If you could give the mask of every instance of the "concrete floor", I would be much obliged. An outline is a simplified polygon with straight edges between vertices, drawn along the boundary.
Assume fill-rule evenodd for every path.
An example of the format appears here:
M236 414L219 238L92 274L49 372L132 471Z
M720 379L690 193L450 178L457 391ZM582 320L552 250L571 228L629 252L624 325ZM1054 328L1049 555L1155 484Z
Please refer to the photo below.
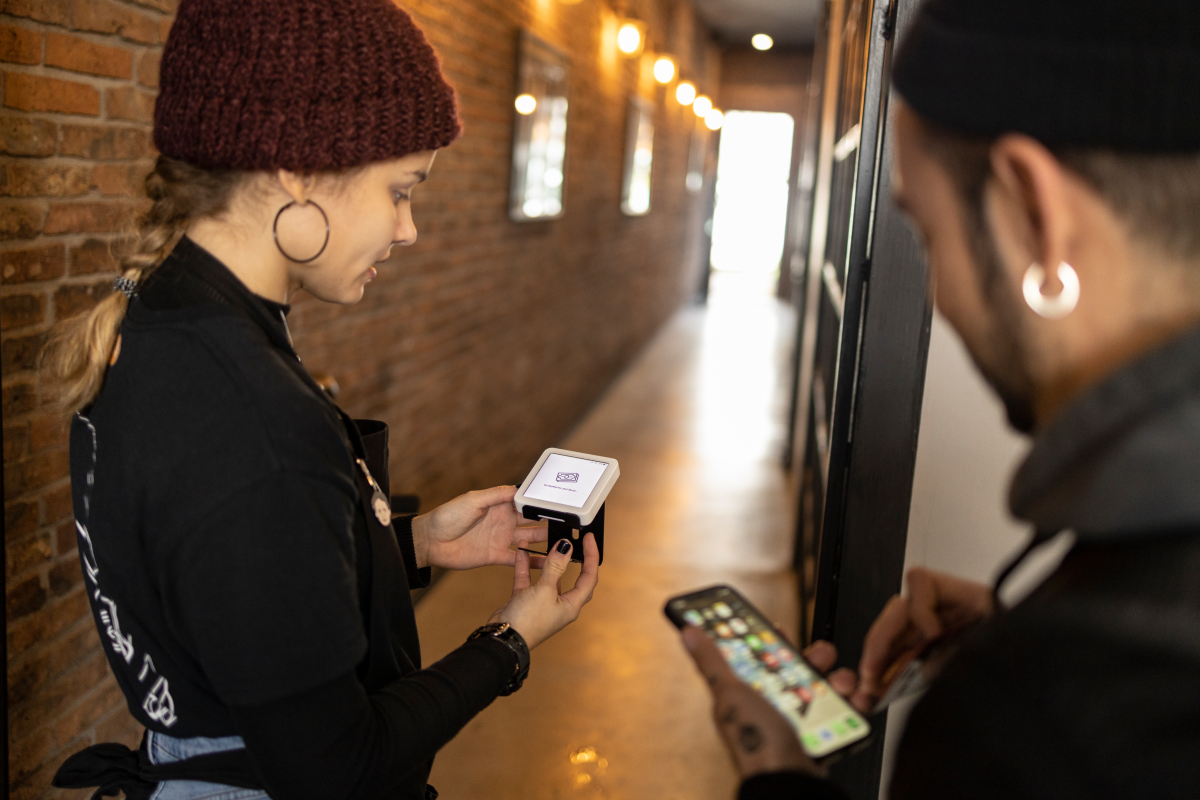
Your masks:
M533 652L531 674L522 691L496 702L473 721L438 756L431 779L445 800L564 800L568 798L606 798L610 800L731 800L737 778L712 726L707 692L661 610L668 596L722 581L738 587L785 630L797 629L796 589L790 563L793 498L779 461L788 398L780 377L786 376L792 326L791 311L768 296L764 284L737 276L717 275L708 308L687 308L678 314L561 446L618 458L622 476L608 499L605 560L596 594L578 621ZM510 568L447 574L418 605L417 614L426 664L460 645L511 593Z

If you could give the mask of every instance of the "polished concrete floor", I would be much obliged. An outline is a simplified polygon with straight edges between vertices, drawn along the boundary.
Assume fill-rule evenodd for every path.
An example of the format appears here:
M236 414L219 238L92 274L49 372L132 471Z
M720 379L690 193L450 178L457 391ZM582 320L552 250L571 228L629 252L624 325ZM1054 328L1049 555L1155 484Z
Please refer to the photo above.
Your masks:
M785 630L797 629L795 578L790 570L792 494L779 463L787 401L784 385L793 323L789 310L768 296L762 281L718 274L707 308L688 307L678 314L561 446L618 458L622 476L608 499L605 560L596 594L577 622L534 651L530 676L522 691L493 703L438 755L431 780L445 800L555 800L578 797L617 800L731 800L737 778L712 726L707 692L660 609L670 595L718 582L736 585ZM511 569L492 568L446 575L419 603L417 614L427 664L457 646L505 600L511 589Z

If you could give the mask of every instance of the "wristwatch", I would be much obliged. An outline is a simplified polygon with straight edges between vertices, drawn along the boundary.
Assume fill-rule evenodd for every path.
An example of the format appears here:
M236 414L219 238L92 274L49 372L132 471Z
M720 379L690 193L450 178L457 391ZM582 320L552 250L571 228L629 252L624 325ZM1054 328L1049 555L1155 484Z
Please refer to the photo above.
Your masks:
M515 669L512 677L506 685L501 695L506 696L511 694L520 688L528 675L530 666L530 651L522 636L506 622L486 624L473 632L469 637L468 642L484 636L489 636L499 641L513 652L516 663Z

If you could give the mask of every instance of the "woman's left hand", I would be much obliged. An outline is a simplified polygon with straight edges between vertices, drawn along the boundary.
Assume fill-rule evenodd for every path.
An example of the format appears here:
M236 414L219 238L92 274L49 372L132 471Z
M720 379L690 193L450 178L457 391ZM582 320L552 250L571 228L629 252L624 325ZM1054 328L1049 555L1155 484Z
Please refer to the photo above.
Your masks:
M523 521L512 503L518 487L503 486L490 489L470 492L439 506L427 514L413 518L412 526L418 567L432 566L460 570L490 565L514 565L516 553L510 546L522 539L534 542L547 540L547 529L545 523L518 527L518 523Z

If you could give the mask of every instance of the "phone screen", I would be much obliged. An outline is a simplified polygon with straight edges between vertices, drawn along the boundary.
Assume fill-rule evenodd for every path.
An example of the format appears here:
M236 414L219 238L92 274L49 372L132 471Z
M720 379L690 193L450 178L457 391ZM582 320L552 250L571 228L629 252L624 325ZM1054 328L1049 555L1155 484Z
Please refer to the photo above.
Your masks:
M553 453L549 455L523 495L527 499L548 501L581 509L608 467L608 463Z
M831 688L820 674L766 622L754 607L730 587L716 587L669 601L668 614L677 624L681 622L702 628L714 639L726 661L738 676L762 695L791 723L808 755L818 759L866 737L871 729L865 719Z

